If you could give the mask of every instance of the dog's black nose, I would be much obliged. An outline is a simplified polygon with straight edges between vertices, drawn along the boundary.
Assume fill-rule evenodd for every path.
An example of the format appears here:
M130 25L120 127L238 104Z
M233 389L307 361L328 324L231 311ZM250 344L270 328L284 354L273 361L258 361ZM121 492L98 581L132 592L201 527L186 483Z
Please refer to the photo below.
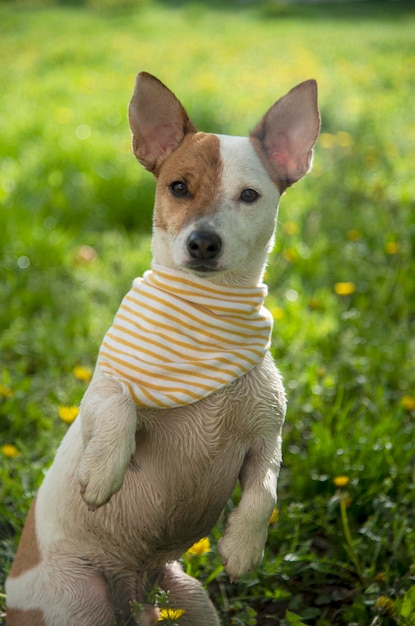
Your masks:
M187 249L191 258L202 260L210 260L216 258L221 250L222 244L221 238L214 232L206 231L193 231L189 236L187 242Z

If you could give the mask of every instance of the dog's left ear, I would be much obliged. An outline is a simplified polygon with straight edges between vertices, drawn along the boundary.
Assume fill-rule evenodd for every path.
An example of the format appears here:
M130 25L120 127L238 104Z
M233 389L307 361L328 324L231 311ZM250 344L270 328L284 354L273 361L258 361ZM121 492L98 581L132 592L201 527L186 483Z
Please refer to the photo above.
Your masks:
M155 77L145 72L141 72L137 75L134 92L129 107L129 121L133 136L133 150L136 157L145 168L157 175L160 166L164 159L179 146L187 133L195 133L196 129L187 114L184 108L174 94L160 81Z
M308 80L296 86L269 109L251 134L251 138L262 151L266 160L267 167L282 192L289 186L296 182L308 172L312 165L313 148L318 136L320 128L320 117L317 102L317 84L315 80Z

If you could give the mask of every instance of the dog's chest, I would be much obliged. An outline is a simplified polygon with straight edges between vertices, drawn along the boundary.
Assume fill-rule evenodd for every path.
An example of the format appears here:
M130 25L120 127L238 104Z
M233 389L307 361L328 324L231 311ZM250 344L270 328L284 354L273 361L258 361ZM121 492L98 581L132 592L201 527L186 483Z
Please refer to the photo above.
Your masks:
M143 429L137 432L137 454L139 458L144 448L148 448L157 456L164 453L177 455L185 461L193 462L204 459L213 459L218 455L233 448L244 449L250 446L267 426L266 422L272 419L272 410L265 399L261 398L253 382L255 375L247 374L206 398L193 404L170 410L155 410L140 412L140 418L143 422ZM268 416L264 422L264 413Z
M180 409L147 412L144 427L137 432L137 448L133 461L128 470L121 494L124 502L146 502L147 511L137 510L133 517L126 518L126 533L137 538L141 533L144 525L152 528L150 546L153 556L168 545L174 550L176 545L179 552L193 540L210 531L232 493L250 446L258 435L255 402L245 402L240 391L247 385L235 383L235 389L224 390L204 400Z
M137 445L131 471L138 490L145 489L146 480L150 481L159 501L164 507L171 499L171 506L180 499L192 502L200 501L208 505L217 501L219 508L223 506L236 483L246 456L250 451L278 433L283 417L283 410L279 411L276 399L281 395L281 407L284 403L282 386L278 395L276 388L264 372L267 368L262 366L201 401L187 406L171 410L151 410L139 413L143 424L136 437ZM274 382L279 381L278 375Z

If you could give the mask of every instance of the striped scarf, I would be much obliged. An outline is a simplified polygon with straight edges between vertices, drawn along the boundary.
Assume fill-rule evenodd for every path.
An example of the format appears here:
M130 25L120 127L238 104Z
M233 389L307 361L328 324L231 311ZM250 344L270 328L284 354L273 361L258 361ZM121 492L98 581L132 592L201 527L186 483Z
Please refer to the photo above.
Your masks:
M262 304L267 293L267 286L249 287L224 286L177 271L154 265L142 278L136 278L129 293L125 296L110 328L104 338L98 358L98 364L105 373L118 380L139 407L169 408L190 404L205 397L248 372L260 362L269 347L272 327L272 315Z

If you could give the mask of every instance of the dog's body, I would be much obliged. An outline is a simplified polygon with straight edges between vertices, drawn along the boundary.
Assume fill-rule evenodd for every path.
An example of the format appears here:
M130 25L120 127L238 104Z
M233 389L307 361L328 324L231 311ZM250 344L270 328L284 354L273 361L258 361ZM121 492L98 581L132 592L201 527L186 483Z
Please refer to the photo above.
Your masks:
M8 626L110 626L114 624L155 624L159 616L156 608L149 603L147 593L155 584L169 592L169 605L185 611L179 622L184 626L212 626L220 624L215 611L200 583L184 574L176 560L196 541L210 532L239 478L243 489L241 501L230 517L219 549L230 578L237 579L261 561L270 515L276 503L276 486L281 457L281 431L285 410L285 396L280 376L267 349L250 371L193 403L171 408L148 408L135 405L122 384L98 366L82 403L80 415L69 430L31 508L7 584ZM298 86L269 110L248 139L198 133L174 95L151 75L141 73L129 108L134 150L139 161L157 177L153 241L154 264L214 285L247 288L260 286L267 256L272 245L279 195L308 171L319 127L315 82L309 81ZM132 617L131 606L133 602L141 604Z

